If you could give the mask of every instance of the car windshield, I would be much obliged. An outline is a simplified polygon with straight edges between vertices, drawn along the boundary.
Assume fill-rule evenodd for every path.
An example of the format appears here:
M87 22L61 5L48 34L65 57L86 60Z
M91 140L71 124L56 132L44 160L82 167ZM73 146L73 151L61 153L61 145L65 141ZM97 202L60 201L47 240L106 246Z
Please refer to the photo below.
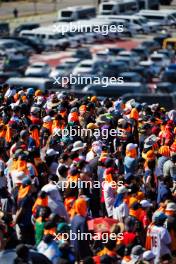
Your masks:
M81 64L80 67L91 67L91 64Z
M145 18L140 18L139 21L144 24L145 23L147 23L149 21Z
M35 68L42 68L46 66L44 65L33 65L30 67Z
M59 65L55 68L58 70L63 70L71 68L69 66L69 65Z
M158 57L154 57L150 59L153 61L158 62L162 61L162 58Z
M7 43L9 42L0 44L0 47L5 48L12 48L13 44L12 46L12 43Z
M72 13L72 11L62 11L61 13L61 17L71 17Z

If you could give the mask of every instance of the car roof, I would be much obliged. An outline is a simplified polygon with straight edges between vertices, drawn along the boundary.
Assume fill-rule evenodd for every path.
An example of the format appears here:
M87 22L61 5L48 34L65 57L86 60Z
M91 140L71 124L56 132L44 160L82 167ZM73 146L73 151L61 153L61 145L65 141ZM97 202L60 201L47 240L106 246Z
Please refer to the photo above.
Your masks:
M147 61L142 61L138 63L142 66L148 66L153 65L153 62L149 60Z
M79 63L82 64L92 64L93 62L93 60L83 60Z
M120 73L121 76L126 77L126 76L129 77L136 76L140 76L138 73L134 72L124 72Z
M46 82L46 81L50 81L52 80L48 78L44 78L30 77L13 77L11 78L10 78L6 81L9 83L10 81L15 83L16 82L20 82L21 80L21 83L30 82L32 83L33 82L37 84L38 83L40 84Z
M29 67L37 66L41 66L48 65L47 63L43 62L34 62L36 63L32 63Z
M15 39L0 39L0 43L14 42L18 41Z
M110 83L106 85L109 87L118 87L116 86L123 87L128 87L132 88L135 87L140 87L141 89L141 82L128 82L120 83L116 82L118 83ZM95 83L91 84L86 85L83 90L86 90L92 87L92 88L94 87L101 88L103 84L104 83L100 84ZM106 88L108 87L103 87Z
M80 5L72 7L67 7L59 10L62 11L71 11L84 10L88 8L94 8L96 7L90 5L80 6L82 5L78 6Z
M132 51L128 51L124 50L126 51L120 51L118 55L120 56L121 55L130 55L134 53Z
M150 57L151 58L165 58L165 55L160 53L153 53L155 54L151 54Z

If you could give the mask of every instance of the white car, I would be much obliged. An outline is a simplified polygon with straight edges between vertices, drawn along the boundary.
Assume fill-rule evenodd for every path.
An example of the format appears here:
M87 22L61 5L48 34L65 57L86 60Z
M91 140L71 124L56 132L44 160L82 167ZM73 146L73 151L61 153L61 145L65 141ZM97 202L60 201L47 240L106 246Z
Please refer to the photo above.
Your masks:
M72 73L74 75L83 74L87 74L92 72L93 68L92 65L93 67L93 60L84 60L80 62L74 69Z
M60 76L70 76L68 75L72 72L73 66L68 65L70 64L64 63L62 64L61 64L57 66L56 66L55 70L54 68L50 74L51 79L52 78L56 78Z
M169 58L164 54L159 53L155 52L152 54L151 53L150 60L156 64L157 65L159 65L163 67L166 67L171 63Z
M122 51L118 53L118 56L122 57L129 58L137 63L140 61L140 56L135 53L136 52L128 51Z
M51 71L51 69L49 65L43 62L37 62L32 64L27 68L25 72L25 76L40 77L48 77Z

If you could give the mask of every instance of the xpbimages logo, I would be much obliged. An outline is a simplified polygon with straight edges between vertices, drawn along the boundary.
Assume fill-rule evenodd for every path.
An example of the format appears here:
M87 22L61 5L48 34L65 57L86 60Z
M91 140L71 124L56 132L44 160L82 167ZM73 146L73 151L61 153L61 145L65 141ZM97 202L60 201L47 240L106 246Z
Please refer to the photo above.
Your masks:
M72 241L77 240L81 241L90 240L88 241L92 240L97 241L95 240L100 240L104 243L107 243L109 239L114 240L123 240L123 233L117 233L119 234L113 233L104 232L102 233L87 233L81 232L79 229L77 233L72 232L72 230L71 230L67 233L58 233L53 235L55 236L54 239L56 241L66 241L70 240Z
M67 84L74 85L85 85L85 86L89 84L100 84L103 86L101 87L106 87L110 84L120 84L124 83L123 78L124 77L116 77L98 76L82 76L79 74L75 76L72 74L68 75L70 76L64 76L54 77L54 83L52 84L56 85L56 84L62 87L66 86Z
M54 24L53 27L53 32L56 33L62 33L62 35L64 35L68 32L75 33L75 32L80 33L99 33L105 36L109 34L110 33L122 33L124 30L124 25L122 24L106 24L100 25L96 24L92 25L88 24L87 25L83 24L80 23L82 22L77 22L76 24L72 22L68 23L60 24L62 23Z
M72 189L76 188L81 189L99 189L108 190L110 184L114 190L115 190L120 187L124 186L124 182L122 181L113 181L110 183L107 181L94 181L88 180L86 181L78 179L78 181L70 181L66 180L58 181L59 182L53 181L53 182L60 190L64 191L69 188Z
M71 126L69 128L65 128L61 130L62 129L57 129L54 134L55 137L56 135L59 137L64 138L71 137L69 138L78 137L88 137L93 138L91 137L97 138L101 138L104 140L108 139L110 137L114 137L119 135L119 132L115 129L110 129L106 128L102 129L98 128L93 129L77 127L75 128Z

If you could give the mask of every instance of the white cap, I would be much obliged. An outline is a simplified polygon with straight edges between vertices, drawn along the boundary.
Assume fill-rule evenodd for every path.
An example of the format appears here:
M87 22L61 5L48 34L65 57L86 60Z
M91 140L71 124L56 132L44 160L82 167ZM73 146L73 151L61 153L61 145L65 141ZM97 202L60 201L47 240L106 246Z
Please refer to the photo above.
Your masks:
M26 176L24 172L22 171L15 171L13 177L14 175L13 180L14 178L14 183L17 184L22 183L22 181Z
M129 151L130 151L138 147L138 145L133 143L129 143L128 145L127 143L126 150Z
M143 255L143 260L149 261L154 259L155 257L155 256L151 250L148 250L144 252Z
M53 149L49 149L46 151L46 155L49 156L53 156L59 154L59 152L58 152Z
M153 205L147 200L142 200L140 203L143 208L151 207Z
M52 121L52 118L48 115L43 118L43 122L48 122Z
M169 202L166 207L166 212L167 210L170 211L176 211L176 204L173 202Z
M31 107L31 113L36 113L40 112L40 108L38 107L33 107L35 106Z
M122 194L128 192L128 189L124 186L120 186L117 191L119 193L117 194Z

